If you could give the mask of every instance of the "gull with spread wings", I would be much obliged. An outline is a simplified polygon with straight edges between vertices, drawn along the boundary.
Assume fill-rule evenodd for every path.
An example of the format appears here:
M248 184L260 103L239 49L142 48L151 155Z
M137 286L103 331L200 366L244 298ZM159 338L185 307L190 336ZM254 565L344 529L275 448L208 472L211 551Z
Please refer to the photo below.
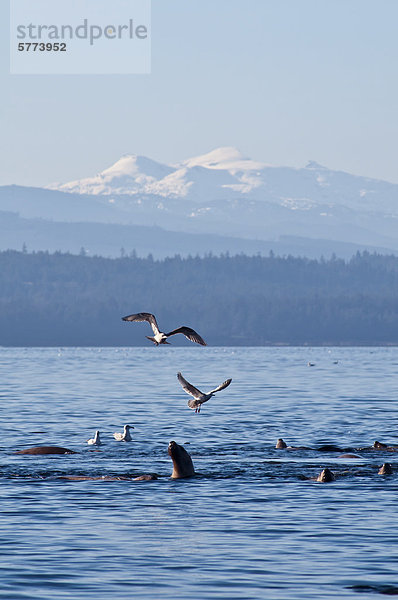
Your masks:
M180 372L176 374L179 381L185 392L192 396L193 396L193 400L188 400L188 406L192 409L199 413L203 403L208 401L215 393L224 389L230 385L232 379L228 379L221 384L216 388L208 393L207 394L202 392L191 384L184 378Z
M160 332L155 316L150 313L145 313L140 313L129 315L122 318L123 321L138 322L147 321L151 326L155 337L145 336L150 340L154 342L156 346L163 344L170 344L166 341L169 336L181 333L191 341L199 344L205 346L206 344L200 335L192 329L186 326L182 326L168 333Z

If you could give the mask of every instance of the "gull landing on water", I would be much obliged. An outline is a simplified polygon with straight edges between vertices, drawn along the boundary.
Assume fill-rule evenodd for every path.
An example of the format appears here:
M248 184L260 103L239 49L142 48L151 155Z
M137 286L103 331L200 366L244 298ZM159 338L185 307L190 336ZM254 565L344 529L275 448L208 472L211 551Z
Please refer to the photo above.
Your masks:
M154 342L156 346L163 344L170 344L165 340L169 337L176 334L181 333L191 341L199 344L205 346L206 344L200 335L191 328L184 326L178 328L168 333L160 332L155 316L150 313L139 313L126 316L121 319L125 321L136 322L148 321L151 326L154 334L154 337L145 336L150 340Z
M101 445L102 443L100 439L100 432L97 430L95 433L95 437L88 440L87 439L87 443L90 445Z
M177 377L185 392L194 397L194 399L188 401L188 406L192 409L199 413L203 403L208 401L215 393L224 389L230 385L232 379L228 379L221 384L216 388L208 393L207 394L202 392L191 384L184 378L180 372L177 373Z
M114 432L113 436L116 441L123 441L128 442L132 441L132 440L129 429L133 428L135 428L129 425L125 425L123 433Z

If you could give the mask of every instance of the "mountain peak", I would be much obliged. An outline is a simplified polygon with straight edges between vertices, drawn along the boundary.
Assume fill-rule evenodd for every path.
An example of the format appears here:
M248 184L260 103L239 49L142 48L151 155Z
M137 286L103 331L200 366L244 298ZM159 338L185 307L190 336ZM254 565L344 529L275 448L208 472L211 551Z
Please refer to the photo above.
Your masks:
M246 157L236 148L232 146L223 146L215 149L205 154L190 158L182 162L181 165L191 168L197 166L212 169L235 170L257 170L262 168L266 165L257 161L254 161Z
M141 155L131 154L124 154L121 158L108 168L101 172L101 176L108 177L114 177L127 176L134 177L144 174L148 176L157 178L165 176L174 169L163 164Z
M328 168L316 162L317 161L309 160L305 167L306 169L319 170L328 170Z

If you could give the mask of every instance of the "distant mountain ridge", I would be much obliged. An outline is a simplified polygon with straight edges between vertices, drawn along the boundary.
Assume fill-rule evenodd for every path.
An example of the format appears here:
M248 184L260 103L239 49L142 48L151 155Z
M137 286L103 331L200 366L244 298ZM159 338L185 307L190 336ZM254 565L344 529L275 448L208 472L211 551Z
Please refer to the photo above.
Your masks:
M373 212L377 200L377 210L398 215L398 185L382 181L331 170L311 160L304 168L274 166L247 158L234 147L222 147L205 154L185 160L175 165L166 165L140 155L125 155L111 166L95 176L63 184L49 185L50 189L82 194L99 195L154 195L163 198L179 198L207 200L247 198L275 203L293 210L307 210L316 206L339 205Z
M330 257L334 254L347 259L359 251L369 250L382 254L393 253L390 248L364 246L342 242L338 243L328 240L303 238L291 236L283 236L277 241L269 241L229 237L212 234L190 234L182 232L170 231L155 226L128 225L105 223L51 221L43 219L27 219L19 217L17 213L0 211L0 250L20 250L25 247L29 251L70 252L78 255L82 250L89 256L98 255L106 257L117 257L134 254L140 257L146 257L151 253L155 259L160 259L178 254L183 257L190 255L206 256L210 253L217 255L228 253L232 255L242 253L250 256L258 254L267 255L272 251L277 255L305 256L311 258Z
M57 221L108 223L151 227L156 226L165 230L184 233L213 234L230 238L242 238L276 243L285 236L334 242L337 250L340 244L351 244L370 249L379 248L398 251L398 185L329 169L311 160L304 168L273 166L248 158L232 147L222 147L205 154L184 160L175 165L163 164L145 156L126 155L97 175L67 183L50 185L45 188L30 188L19 186L0 186L0 210L18 212L21 218L38 218ZM151 241L155 252L157 241L155 235Z

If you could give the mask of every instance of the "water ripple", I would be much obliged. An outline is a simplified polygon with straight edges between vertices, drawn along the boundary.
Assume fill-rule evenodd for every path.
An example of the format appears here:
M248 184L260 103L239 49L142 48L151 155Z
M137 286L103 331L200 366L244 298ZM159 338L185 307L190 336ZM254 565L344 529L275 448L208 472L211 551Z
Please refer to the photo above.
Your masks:
M390 451L398 442L396 423L396 348L208 348L61 348L14 349L0 348L1 406L0 486L2 493L2 526L0 530L0 598L48 600L124 598L129 594L142 600L275 599L279 600L367 598L397 594L397 533L398 452ZM232 376L232 385L205 404L199 416L186 408L187 398L175 379L178 370L203 389ZM166 446L171 439L183 444L193 457L198 476L185 480L170 480L171 465ZM19 448L42 444L67 446L78 454L54 456L24 456L13 453ZM126 477L155 472L161 477L156 481L66 481L65 475ZM126 423L134 424L133 443L116 443L111 436ZM324 466L336 473L336 481L326 484L314 480ZM98 448L88 448L86 441L99 428L105 444ZM379 476L378 467L389 461L395 470L391 476ZM278 437L282 437L297 450L275 450ZM331 446L352 450L359 458L343 458ZM374 440L386 442L391 449L373 450Z

